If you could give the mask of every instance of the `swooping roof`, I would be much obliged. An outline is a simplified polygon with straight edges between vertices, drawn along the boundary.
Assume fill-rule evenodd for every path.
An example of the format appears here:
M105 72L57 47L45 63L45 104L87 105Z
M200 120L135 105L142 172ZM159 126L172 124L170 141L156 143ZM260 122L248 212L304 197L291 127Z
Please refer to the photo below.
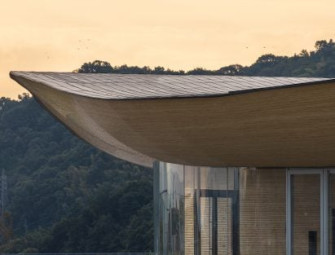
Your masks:
M332 131L335 126L335 79L323 78L254 77L234 76L179 75L95 74L23 72L11 72L10 76L27 89L54 115L80 137L107 152L123 159L143 165L150 166L154 159L191 165L228 166L318 166L335 165L335 136Z
M303 78L281 77L257 77L235 76L194 75L153 75L131 74L92 74L74 73L12 72L11 75L15 80L15 77L21 77L33 81L39 82L58 90L79 95L95 98L106 99L120 99L118 100L131 99L166 98L183 97L192 97L219 96L237 93L244 93L258 90L299 85L313 84L333 80L328 78Z

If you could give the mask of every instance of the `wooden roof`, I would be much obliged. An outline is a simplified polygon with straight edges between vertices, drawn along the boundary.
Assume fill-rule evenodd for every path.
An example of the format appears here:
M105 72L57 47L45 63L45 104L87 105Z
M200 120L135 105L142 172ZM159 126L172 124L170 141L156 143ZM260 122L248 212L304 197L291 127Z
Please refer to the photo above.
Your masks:
M133 99L167 98L184 97L201 97L220 96L241 93L247 93L253 91L283 87L299 86L326 82L335 79L323 78L305 78L283 77L260 77L204 75L152 75L130 74L99 74L38 72L11 72L12 77L20 77L42 83L55 89L74 94L84 96L95 98L120 100Z
M103 74L44 73L12 72L10 76L31 92L55 116L79 136L101 149L118 157L143 165L150 166L154 159L168 162L192 165L219 166L295 167L316 167L335 166L335 80L320 78L289 78L206 76L135 75Z

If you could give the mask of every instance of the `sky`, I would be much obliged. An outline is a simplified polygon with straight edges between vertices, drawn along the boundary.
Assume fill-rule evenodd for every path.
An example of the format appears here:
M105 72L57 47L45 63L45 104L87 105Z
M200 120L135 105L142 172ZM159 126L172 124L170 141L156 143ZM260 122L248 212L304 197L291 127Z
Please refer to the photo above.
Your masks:
M0 0L0 97L14 98L26 91L8 77L9 71L72 71L79 68L85 62L100 60L108 61L113 65L161 66L177 70L188 70L198 67L213 69L232 64L251 65L263 54L270 53L290 56L304 49L313 50L316 40L335 38L335 0L179 0L31 0Z

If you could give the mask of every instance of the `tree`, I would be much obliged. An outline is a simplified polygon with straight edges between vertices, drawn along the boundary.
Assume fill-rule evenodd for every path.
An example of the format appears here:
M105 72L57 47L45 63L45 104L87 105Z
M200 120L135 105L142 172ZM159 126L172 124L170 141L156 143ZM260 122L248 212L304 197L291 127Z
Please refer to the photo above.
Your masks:
M316 41L315 46L316 50L319 51L327 47L328 45L327 41L325 40L318 40L320 41Z
M109 62L104 61L96 60L95 61L86 63L83 64L78 71L80 73L110 73L114 70L113 69Z
M231 65L224 67L223 67L216 71L217 74L226 75L239 75L242 70L243 70L243 66L241 65L235 64L237 65Z

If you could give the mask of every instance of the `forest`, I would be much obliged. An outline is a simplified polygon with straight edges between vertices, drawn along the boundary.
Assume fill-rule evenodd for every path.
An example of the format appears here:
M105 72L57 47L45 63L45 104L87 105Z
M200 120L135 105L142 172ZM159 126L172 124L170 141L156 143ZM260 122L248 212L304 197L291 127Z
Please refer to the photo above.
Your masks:
M94 252L153 251L153 217L152 170L116 158L98 150L78 138L57 121L47 112L28 94L21 94L17 100L0 97L0 168L1 172L0 187L0 253L65 252ZM328 77L335 77L335 43L331 40L316 41L314 51L304 50L290 57L267 54L260 56L250 67L237 64L222 67L217 70L209 70L198 68L188 71L164 69L164 67L112 66L109 62L98 60L84 64L74 72L87 73L120 73L186 75L232 75L265 76Z

